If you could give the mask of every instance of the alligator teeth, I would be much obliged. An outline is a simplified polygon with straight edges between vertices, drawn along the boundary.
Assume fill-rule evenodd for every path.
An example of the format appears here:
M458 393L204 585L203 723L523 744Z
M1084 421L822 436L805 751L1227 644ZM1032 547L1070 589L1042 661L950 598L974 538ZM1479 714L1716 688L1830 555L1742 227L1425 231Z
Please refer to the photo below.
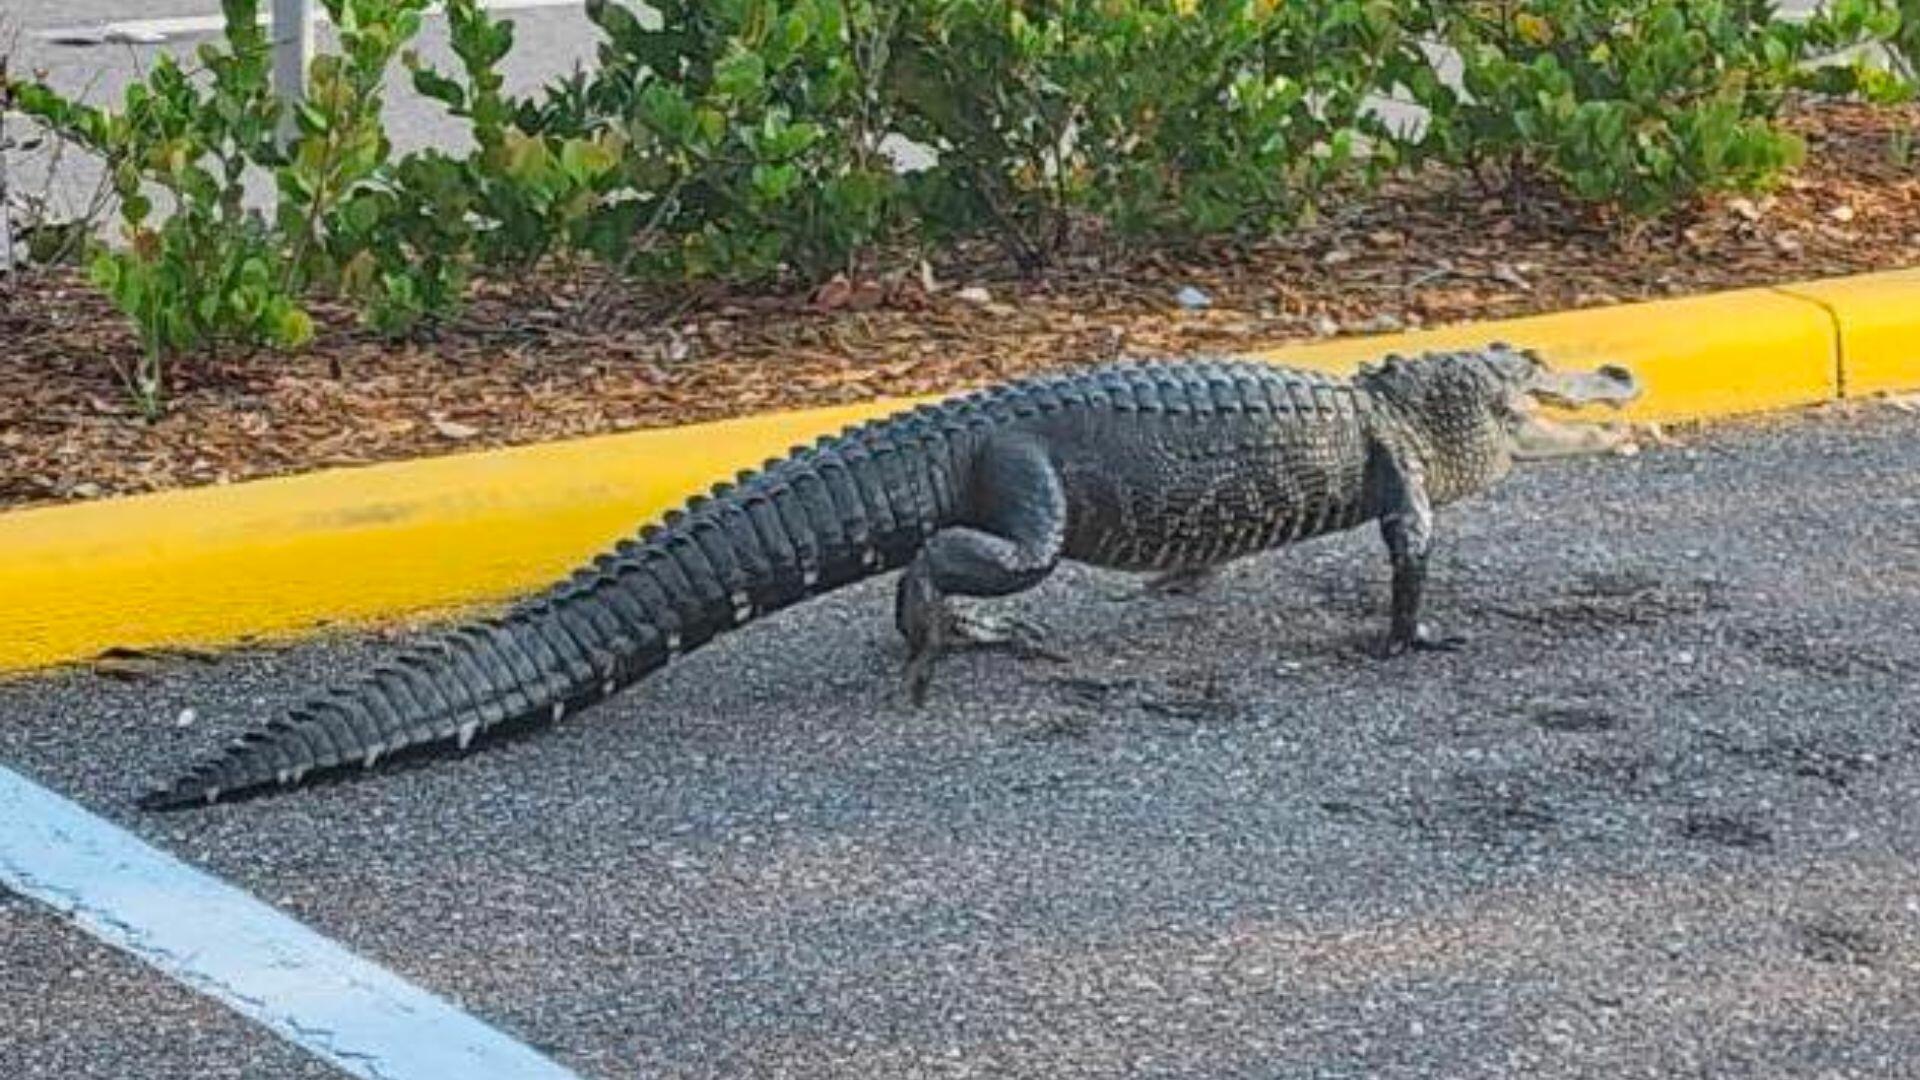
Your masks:
M616 680L608 679L601 685L601 693L603 697L611 696L617 688Z
M551 712L551 720L554 722L561 720L565 713L565 704L562 702L555 702L552 707Z
M384 744L376 744L367 750L363 759L363 768L370 770L375 766L385 749Z
M666 647L670 653L676 654L680 651L682 640L680 633L675 632L669 634L666 639ZM613 692L609 688L608 693Z
M276 771L276 781L280 786L285 786L291 783L293 771L290 769L282 768Z
M819 581L819 573L817 569L811 568L804 570L802 576L803 586L810 589Z
M480 725L478 720L469 720L460 725L457 732L457 749L464 751L470 745L478 731Z
M221 793L220 787L209 787L205 793L204 797L207 805L212 805L216 803Z
M291 772L291 783L295 784L299 784L308 770L305 765L294 768Z

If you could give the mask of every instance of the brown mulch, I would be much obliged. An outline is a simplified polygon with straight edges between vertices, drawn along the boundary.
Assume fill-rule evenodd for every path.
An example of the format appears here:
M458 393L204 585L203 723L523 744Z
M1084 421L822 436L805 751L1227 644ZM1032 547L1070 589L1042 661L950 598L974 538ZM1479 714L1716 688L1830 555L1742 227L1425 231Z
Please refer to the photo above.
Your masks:
M1894 127L1920 128L1920 108L1809 107L1793 121L1810 139L1810 165L1770 197L1719 199L1684 221L1625 235L1560 206L1512 205L1440 175L1402 184L1282 240L1261 246L1102 262L1087 256L1031 281L1013 276L990 257L940 269L933 280L918 270L788 297L721 295L668 302L634 293L605 314L591 305L597 283L558 273L519 289L481 294L463 321L430 343L390 347L353 328L344 312L324 312L321 342L303 355L223 355L179 367L168 414L153 424L133 416L106 357L131 357L137 348L122 319L70 273L42 272L0 286L0 508L68 501L870 398L948 390L1045 368L1137 355L1241 350L1293 341L1648 299L1789 280L1920 265L1920 168L1895 163L1888 147ZM1173 298L1184 285L1209 293L1211 307L1186 311Z

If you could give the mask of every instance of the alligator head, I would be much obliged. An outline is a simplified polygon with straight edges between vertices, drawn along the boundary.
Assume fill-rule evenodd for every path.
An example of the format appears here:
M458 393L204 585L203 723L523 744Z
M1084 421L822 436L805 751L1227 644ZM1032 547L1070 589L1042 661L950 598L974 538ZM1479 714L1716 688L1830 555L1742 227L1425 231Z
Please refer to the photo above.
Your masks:
M1479 349L1428 354L1417 359L1394 355L1375 365L1362 365L1355 380L1371 397L1395 411L1410 431L1417 432L1430 495L1435 506L1483 489L1504 475L1516 460L1601 453L1623 446L1630 436L1622 427L1550 418L1542 410L1625 405L1640 394L1635 378L1625 369L1609 365L1588 372L1554 371L1534 352L1497 344Z
M1604 365L1589 372L1551 370L1533 350L1516 351L1496 346L1483 355L1507 391L1498 409L1515 460L1528 460L1612 451L1630 438L1621 427L1559 420L1541 414L1542 405L1566 410L1601 405L1619 409L1639 397L1641 389L1631 371L1616 365Z

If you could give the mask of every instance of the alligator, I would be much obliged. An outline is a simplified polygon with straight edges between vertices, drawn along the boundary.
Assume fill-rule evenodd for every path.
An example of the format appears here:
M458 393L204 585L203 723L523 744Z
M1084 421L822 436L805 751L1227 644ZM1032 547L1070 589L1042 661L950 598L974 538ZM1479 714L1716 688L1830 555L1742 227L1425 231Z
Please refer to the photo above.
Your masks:
M1023 378L849 428L714 487L545 591L500 613L445 632L269 722L141 800L159 810L300 783L304 777L423 747L467 747L481 733L559 719L607 697L725 632L804 600L897 569L895 618L907 644L906 693L921 706L940 656L967 643L1019 641L1025 633L954 608L949 597L1002 597L1039 586L1063 559L1186 582L1234 559L1377 520L1391 563L1390 620L1381 653L1458 647L1458 639L1436 636L1419 619L1436 508L1490 488L1518 459L1601 450L1619 439L1617 430L1548 420L1537 406L1622 405L1638 394L1632 375L1614 366L1586 373L1554 372L1535 353L1497 344L1482 349L1387 358L1346 379L1249 360L1131 361Z

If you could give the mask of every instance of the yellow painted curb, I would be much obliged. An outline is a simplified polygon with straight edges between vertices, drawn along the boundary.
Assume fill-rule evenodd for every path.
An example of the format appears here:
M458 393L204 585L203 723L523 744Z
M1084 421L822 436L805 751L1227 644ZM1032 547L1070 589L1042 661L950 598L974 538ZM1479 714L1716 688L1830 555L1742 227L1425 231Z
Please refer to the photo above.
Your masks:
M0 672L92 657L112 646L210 645L299 633L328 623L357 623L497 601L545 584L685 497L814 436L904 404L882 402L409 462L0 515ZM1644 419L1706 418L1831 400L1839 391L1834 323L1826 308L1774 289L1750 291L1278 349L1265 356L1331 371L1393 351L1504 341L1540 348L1559 364L1621 363L1635 370L1648 390L1631 415ZM1889 294L1887 283L1868 283L1857 298L1843 282L1824 283L1830 309ZM1891 302L1873 301L1885 320L1873 341L1896 339Z
M1814 305L1767 288L1648 303L1591 309L1455 326L1381 337L1343 339L1268 350L1256 355L1277 361L1340 370L1395 350L1411 354L1430 349L1478 346L1495 340L1538 349L1556 366L1578 368L1617 362L1633 370L1647 390L1638 403L1612 416L1644 422L1718 417L1792 407L1830 400L1838 394L1838 375L1831 320Z
M1850 397L1920 390L1920 269L1915 269L1781 287L1781 293L1810 300L1828 309L1839 331L1846 395Z
M558 578L592 553L701 490L793 445L887 408L875 403L325 472L0 515L0 672L91 657L113 646L207 645L297 633L325 623L366 621L498 600Z

